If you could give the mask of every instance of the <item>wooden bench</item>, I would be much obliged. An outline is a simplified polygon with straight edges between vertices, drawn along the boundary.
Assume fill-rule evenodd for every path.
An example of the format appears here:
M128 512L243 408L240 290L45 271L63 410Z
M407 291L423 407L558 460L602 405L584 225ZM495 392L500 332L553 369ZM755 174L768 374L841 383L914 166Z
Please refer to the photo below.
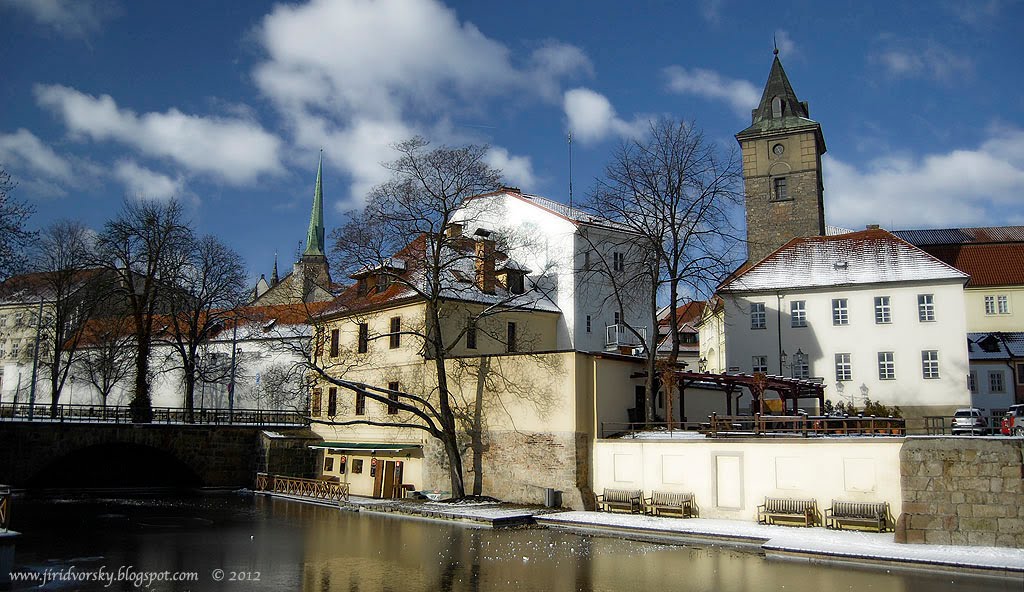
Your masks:
M603 494L597 496L597 504L599 510L612 512L617 510L626 511L633 513L641 513L643 506L643 499L642 490L611 489L605 488Z
M831 508L827 509L825 515L827 528L842 529L844 524L864 526L875 528L880 532L886 532L890 523L890 510L887 502L860 502L838 501L833 500Z
M766 497L764 504L758 506L758 524L775 524L777 519L802 520L805 526L811 526L816 523L818 514L815 499L795 499Z
M680 516L686 518L693 517L697 514L693 493L666 492L660 491L653 491L651 497L645 500L645 508L647 512L652 515L660 515L666 512L678 512Z

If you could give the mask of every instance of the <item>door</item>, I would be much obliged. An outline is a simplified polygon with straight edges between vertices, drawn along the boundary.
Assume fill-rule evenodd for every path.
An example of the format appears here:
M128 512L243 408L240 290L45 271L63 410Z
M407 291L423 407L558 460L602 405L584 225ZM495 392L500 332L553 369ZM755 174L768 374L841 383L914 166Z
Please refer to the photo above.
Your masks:
M383 480L382 495L379 497L388 498L394 498L395 482L395 461L385 461L383 464Z

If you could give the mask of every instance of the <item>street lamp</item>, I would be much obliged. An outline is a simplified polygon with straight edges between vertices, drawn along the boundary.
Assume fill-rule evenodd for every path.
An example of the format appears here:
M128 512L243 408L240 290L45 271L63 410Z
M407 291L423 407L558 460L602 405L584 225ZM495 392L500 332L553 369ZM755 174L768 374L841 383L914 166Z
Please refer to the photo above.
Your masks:
M700 373L704 373L707 371L708 361L706 357L701 357L698 361L698 370Z

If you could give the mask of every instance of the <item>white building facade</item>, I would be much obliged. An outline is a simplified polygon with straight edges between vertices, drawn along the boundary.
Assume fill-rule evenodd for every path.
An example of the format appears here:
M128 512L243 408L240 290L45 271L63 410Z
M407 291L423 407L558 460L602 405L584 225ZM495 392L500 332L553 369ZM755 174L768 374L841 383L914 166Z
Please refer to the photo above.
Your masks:
M963 287L967 276L881 229L872 229L843 235L794 239L761 262L733 278L718 290L723 302L727 370L821 379L827 386L827 399L863 407L866 399L901 408L907 418L951 414L953 409L970 405Z

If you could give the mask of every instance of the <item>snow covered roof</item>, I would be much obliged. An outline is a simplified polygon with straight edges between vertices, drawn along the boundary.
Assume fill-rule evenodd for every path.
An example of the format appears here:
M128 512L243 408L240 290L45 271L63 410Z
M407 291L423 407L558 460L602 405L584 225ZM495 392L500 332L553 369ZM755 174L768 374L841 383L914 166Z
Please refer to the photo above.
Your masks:
M998 332L994 333L972 332L968 334L968 351L970 360L1007 360L1024 357L1024 332Z
M761 261L724 283L719 290L726 292L732 292L824 287L929 280L968 280L968 275L946 264L918 248L881 229L869 229L840 235L795 238Z
M504 187L498 191L472 196L466 201L503 195L507 195L536 206L577 224L583 224L619 230L626 232L634 232L626 226L603 217L594 215L582 210L542 196L525 193L514 187Z
M963 228L898 230L892 233L898 237L917 246L932 245L950 245L976 243L1024 242L1024 226L1002 226L998 227L985 227Z

